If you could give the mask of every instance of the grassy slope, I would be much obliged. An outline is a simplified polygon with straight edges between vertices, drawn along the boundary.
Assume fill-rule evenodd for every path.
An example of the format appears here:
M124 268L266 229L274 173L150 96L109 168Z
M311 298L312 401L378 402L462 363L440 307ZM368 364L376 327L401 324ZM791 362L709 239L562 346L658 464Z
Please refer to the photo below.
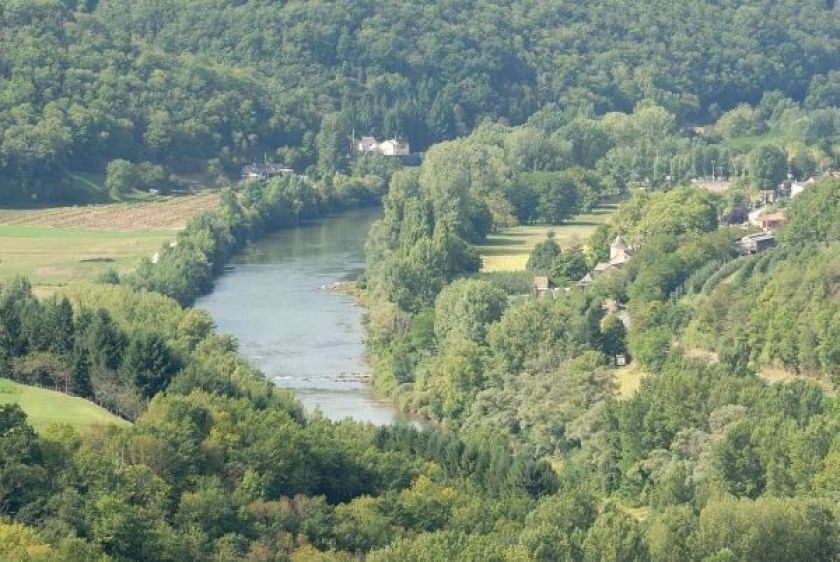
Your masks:
M604 222L616 210L616 205L602 205L595 209L593 213L580 215L573 221L556 226L544 225L530 225L508 228L488 237L488 241L479 247L483 264L482 271L490 272L505 271L520 271L524 270L530 253L535 245L544 240L549 231L554 231L556 235L555 239L563 249L573 245L582 245L600 224Z
M0 379L0 404L17 403L22 407L29 417L29 421L39 432L54 423L67 423L81 430L89 429L93 427L107 425L129 425L126 421L113 415L91 402L81 398L68 396L62 393L36 387L21 385L7 379Z

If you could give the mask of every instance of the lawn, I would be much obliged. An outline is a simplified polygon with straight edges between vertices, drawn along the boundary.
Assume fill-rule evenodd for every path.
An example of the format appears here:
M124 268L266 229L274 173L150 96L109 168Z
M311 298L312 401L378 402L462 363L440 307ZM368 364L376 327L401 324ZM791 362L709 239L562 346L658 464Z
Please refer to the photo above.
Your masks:
M482 263L482 271L489 272L512 271L523 271L534 245L546 239L548 231L555 231L555 239L562 248L584 244L586 240L618 207L613 204L603 204L591 213L579 215L575 220L559 225L530 225L507 228L489 236L486 242L479 246Z
M131 270L143 256L151 256L166 242L172 240L177 232L199 211L214 208L218 202L218 195L211 194L166 198L151 202L52 208L31 210L0 210L0 281L19 274L28 276L39 295L47 294L59 287L78 280L90 279L109 267L122 273Z
M42 431L54 423L67 423L83 431L99 426L110 425L129 425L127 421L115 416L93 403L84 399L41 388L21 385L7 379L0 378L0 405L12 403L18 403L27 414L29 423L37 430Z

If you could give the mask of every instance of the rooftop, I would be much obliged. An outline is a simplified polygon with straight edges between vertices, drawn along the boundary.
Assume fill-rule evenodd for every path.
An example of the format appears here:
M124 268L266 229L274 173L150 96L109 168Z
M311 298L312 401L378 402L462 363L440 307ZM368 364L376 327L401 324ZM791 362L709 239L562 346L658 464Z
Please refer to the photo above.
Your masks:
M781 210L777 212L771 213L761 216L759 220L765 221L776 222L785 220L785 214Z
M625 248L627 247L625 242L619 233L611 244L612 247L617 248Z
M767 233L764 232L760 233L750 234L745 236L740 240L746 240L748 239L754 241L759 241L772 240L776 237L771 233Z
M243 174L248 174L252 173L257 174L274 174L287 173L292 171L292 169L283 164L275 163L263 163L257 164L246 165L243 169Z

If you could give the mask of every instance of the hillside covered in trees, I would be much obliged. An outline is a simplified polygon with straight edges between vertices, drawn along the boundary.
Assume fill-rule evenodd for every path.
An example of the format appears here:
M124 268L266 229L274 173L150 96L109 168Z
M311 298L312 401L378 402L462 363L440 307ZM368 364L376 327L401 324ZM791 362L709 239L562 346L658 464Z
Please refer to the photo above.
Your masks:
M569 277L553 297L509 296L493 275L481 274L465 240L481 238L481 228L471 220L475 208L494 198L492 194L459 191L450 185L447 200L424 172L410 177L395 176L382 221L371 233L367 284L375 299L367 323L377 385L409 410L424 414L471 443L510 447L553 464L562 490L530 513L520 538L528 544L525 560L830 560L837 554L836 470L837 385L840 366L837 250L838 180L822 180L791 202L778 247L757 256L738 256L735 243L744 231L719 224L725 199L691 187L635 195L580 249L561 248L555 255L554 268L569 267L565 253L581 255L583 272L590 270L619 231L637 248L625 268L598 276L585 288ZM577 497L564 507L553 502L582 490L600 499L594 523L569 522ZM615 355L628 355L645 373L638 391L619 393ZM426 551L435 543L426 537L401 542L390 551L417 561L438 560ZM469 545L442 538L437 547L456 559L471 551ZM767 368L797 373L782 384L764 380ZM800 534L794 521L802 521L812 538ZM511 553L501 560L519 560Z
M61 424L36 432L18 405L0 405L0 560L43 562L131 561L370 562L763 562L840 559L840 262L840 180L830 174L840 159L840 9L832 0L687 1L543 0L376 2L365 0L6 0L0 4L0 201L18 203L91 198L77 178L104 174L116 198L148 186L178 187L182 174L236 176L242 164L268 156L298 171L222 192L218 209L198 214L176 239L127 275L110 274L39 300L25 279L0 281L0 374L90 399L126 420L126 425L80 432ZM205 312L189 307L240 246L270 231L380 198L385 209L366 240L367 266L358 284L368 309L365 326L375 389L427 423L377 427L313 415L246 361ZM613 196L623 203L588 240L562 248L550 238L538 245L522 274L484 274L477 247L494 231L513 225L560 225ZM751 256L737 251L751 206L787 177L815 179L796 197L774 203L786 216L775 247ZM379 157L346 158L352 133L407 137L425 155L417 168ZM622 268L597 272L619 234L629 255ZM619 358L641 377L636 388L622 388ZM530 291L535 274L558 286L540 298ZM690 185L698 177L728 183L720 194Z
M599 115L611 111L631 111L641 99L654 102L674 114L679 122L712 120L742 102L757 104L765 92L777 90L812 109L838 104L838 11L832 1L674 2L606 0L586 3L542 0L447 2L299 1L139 0L128 3L106 0L10 0L0 5L0 167L2 200L82 200L86 195L69 173L102 172L111 160L163 165L167 172L237 173L241 165L269 154L302 171L311 165L327 180L345 167L350 134L405 135L416 150L468 133L484 118L517 124L548 105ZM164 183L167 176L155 172L148 181Z

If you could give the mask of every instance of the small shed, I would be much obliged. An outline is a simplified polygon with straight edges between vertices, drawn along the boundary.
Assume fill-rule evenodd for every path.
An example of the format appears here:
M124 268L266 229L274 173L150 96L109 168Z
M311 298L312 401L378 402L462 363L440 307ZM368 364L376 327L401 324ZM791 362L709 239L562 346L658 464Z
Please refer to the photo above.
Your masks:
M588 273L576 283L580 288L584 288L588 286L594 281L592 276L590 276L592 275Z
M742 255L750 255L760 253L777 245L773 234L768 232L764 232L745 236L738 240L737 244L739 250Z

